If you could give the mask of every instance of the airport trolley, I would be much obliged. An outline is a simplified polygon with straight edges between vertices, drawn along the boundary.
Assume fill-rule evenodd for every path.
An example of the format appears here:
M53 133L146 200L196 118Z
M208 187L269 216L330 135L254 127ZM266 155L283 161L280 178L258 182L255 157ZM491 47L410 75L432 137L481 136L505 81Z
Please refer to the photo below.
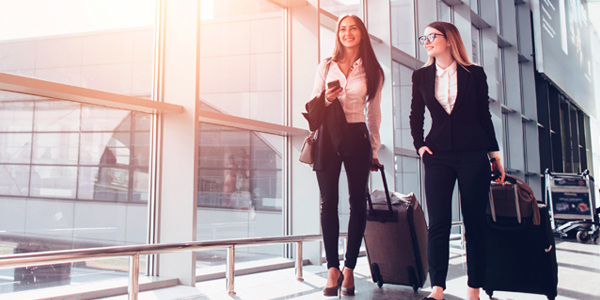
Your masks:
M550 215L552 228L555 234L563 238L575 235L576 239L580 242L584 243L590 240L596 242L599 235L600 226L595 199L594 179L587 170L579 174L573 173L554 173L546 169L545 174L545 188Z

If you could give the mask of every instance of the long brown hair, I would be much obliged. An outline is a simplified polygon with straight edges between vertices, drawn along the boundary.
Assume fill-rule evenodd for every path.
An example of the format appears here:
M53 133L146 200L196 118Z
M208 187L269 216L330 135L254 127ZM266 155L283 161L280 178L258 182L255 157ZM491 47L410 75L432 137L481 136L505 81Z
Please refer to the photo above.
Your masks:
M470 60L458 30L452 23L440 21L435 22L431 23L426 27L430 27L439 31L443 34L450 45L451 54L455 61L459 64L463 66L469 66L474 64ZM435 60L434 56L429 58L425 66L429 66L433 64Z
M370 41L370 37L364 24L360 18L355 15L348 14L343 16L338 20L335 33L336 37L336 41L331 59L336 62L344 61L344 47L339 38L340 24L344 19L349 17L354 19L361 33L361 39L359 47L359 56L362 60L362 65L366 74L368 100L375 96L378 90L380 83L383 83L384 79L383 70L378 61L375 54Z

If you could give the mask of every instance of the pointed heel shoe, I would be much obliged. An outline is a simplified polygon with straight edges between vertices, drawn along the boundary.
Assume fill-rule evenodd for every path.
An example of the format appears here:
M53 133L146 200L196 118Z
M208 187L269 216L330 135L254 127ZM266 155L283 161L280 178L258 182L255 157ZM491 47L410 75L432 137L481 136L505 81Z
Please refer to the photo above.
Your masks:
M354 286L350 287L346 287L342 286L342 291L341 289L342 295L347 296L354 296L355 294L355 288ZM342 268L342 275L343 275L345 268L345 266L343 270Z
M328 297L337 296L339 297L337 298L341 298L341 293L342 283L344 279L344 277L343 273L340 272L340 277L339 277L337 282L337 286L333 287L325 287L323 290L323 295Z
M355 294L355 287L342 287L342 295L347 296L354 296Z

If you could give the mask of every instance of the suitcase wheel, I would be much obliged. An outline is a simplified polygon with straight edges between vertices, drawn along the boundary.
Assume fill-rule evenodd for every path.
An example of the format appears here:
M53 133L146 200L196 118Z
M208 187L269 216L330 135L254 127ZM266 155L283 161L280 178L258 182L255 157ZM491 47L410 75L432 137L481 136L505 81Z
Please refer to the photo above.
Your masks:
M408 271L409 281L410 284L415 292L417 291L419 287L418 284L418 280L416 276L415 270L414 268L410 266L407 270Z
M372 280L377 283L377 284L380 289L383 285L383 279L380 272L379 266L375 263L374 262L371 266Z

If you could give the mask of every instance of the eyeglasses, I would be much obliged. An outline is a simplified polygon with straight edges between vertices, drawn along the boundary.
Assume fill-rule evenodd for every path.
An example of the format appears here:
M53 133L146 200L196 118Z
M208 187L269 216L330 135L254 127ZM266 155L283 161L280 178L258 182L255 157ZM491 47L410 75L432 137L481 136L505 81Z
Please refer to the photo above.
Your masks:
M419 37L419 43L422 45L424 45L426 40L430 43L433 43L438 35L439 36L445 37L445 35L436 33L432 33L426 36L423 36Z

